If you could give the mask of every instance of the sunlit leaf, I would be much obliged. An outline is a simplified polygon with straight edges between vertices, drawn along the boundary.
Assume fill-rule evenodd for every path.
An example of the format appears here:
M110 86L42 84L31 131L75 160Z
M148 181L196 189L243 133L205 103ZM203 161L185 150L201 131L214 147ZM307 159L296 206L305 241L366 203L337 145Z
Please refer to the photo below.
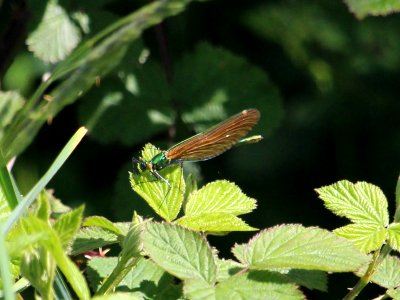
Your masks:
M208 213L226 213L234 215L239 215L248 213L252 211L256 208L256 200L246 196L241 190L240 188L233 183L225 180L219 180L207 184L200 189L190 194L185 206L185 216L193 216Z
M388 243L390 246L398 251L400 251L400 223L393 223L391 224L390 224L387 230L388 234Z
M137 193L152 207L155 212L166 220L171 221L175 219L179 212L183 202L185 188L185 184L182 170L179 165L174 165L159 171L160 175L168 181L169 185L164 181L157 178L147 170L142 170L137 174L130 173L130 180L133 190ZM142 158L148 161L161 151L150 144L147 144L142 152Z
M388 230L384 227L379 226L371 224L359 224L350 224L339 228L335 230L336 234L350 240L359 250L365 253L368 253L381 247L385 241Z
M334 184L316 189L320 197L324 202L325 206L337 215L349 218L352 222L375 225L384 227L388 225L389 219L387 207L388 206L386 198L380 188L374 185L364 182L358 182L354 184L346 180L342 180Z
M80 206L80 207L64 214L60 216L54 224L54 228L58 234L61 242L64 247L67 246L70 241L74 238L76 233L79 229L81 224L83 211L85 206Z
M145 227L142 238L143 240L144 249L151 259L164 269L170 273L181 279L197 279L212 283L216 281L216 264L214 254L207 242L199 233L192 232L177 225L153 223L148 222Z
M328 231L315 227L307 228L300 225L281 225L262 231L250 240L249 243L235 246L232 251L239 261L251 268L260 269L283 268L291 268L313 270L319 270L335 272L354 271L363 264L367 260L366 256L356 250L354 246L347 240L339 237L335 234Z
M175 222L180 225L187 228L198 231L213 232L218 232L241 231L253 231L258 229L246 224L243 220L231 214L218 212L214 213L210 212L191 216L184 216Z

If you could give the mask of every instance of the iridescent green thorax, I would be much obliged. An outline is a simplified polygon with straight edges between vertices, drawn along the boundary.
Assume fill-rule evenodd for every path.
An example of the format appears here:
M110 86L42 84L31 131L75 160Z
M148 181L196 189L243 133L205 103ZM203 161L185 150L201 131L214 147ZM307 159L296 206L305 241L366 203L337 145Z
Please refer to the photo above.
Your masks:
M155 170L160 170L164 168L170 164L172 162L166 158L166 151L163 151L159 153L152 158L149 163L150 164L152 169Z

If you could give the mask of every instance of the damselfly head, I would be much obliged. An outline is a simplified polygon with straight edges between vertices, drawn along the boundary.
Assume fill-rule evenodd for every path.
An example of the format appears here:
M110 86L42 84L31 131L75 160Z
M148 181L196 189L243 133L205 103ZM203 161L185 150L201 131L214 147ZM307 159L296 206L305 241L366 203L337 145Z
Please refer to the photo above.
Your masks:
M132 157L133 169L133 170L135 174L139 174L144 171L147 170L152 170L151 166L149 169L149 164L151 165L151 163L149 163L148 162L142 159L138 159L134 157Z

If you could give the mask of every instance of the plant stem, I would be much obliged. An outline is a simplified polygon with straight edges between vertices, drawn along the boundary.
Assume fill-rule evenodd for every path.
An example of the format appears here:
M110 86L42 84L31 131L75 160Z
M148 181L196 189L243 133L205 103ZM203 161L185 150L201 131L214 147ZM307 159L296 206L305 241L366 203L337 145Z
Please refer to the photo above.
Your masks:
M344 300L350 300L355 299L358 295L365 287L370 281L378 266L383 260L390 252L392 250L390 246L386 245L379 252L379 250L375 252L366 272L365 273L356 284L350 291L343 299Z

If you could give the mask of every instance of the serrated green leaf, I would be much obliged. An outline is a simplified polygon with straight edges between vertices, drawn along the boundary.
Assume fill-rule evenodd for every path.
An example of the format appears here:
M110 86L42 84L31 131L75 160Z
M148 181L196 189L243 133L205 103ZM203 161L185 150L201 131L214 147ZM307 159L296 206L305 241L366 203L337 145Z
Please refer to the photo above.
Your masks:
M104 217L100 216L90 216L92 217L85 218L82 225L85 226L95 226L100 227L104 229L106 229L113 233L117 235L122 235L122 231L110 221Z
M103 280L111 274L113 270L116 266L118 262L118 257L94 257L87 261L87 267L86 272L89 283L92 289L97 292Z
M16 114L22 107L25 101L20 94L15 91L8 91L6 92L0 91L0 139L2 138L4 129L6 126L10 124Z
M218 259L217 262L217 281L220 282L226 280L237 273L244 269L246 267L241 264L233 260L227 259L229 260L222 259Z
M394 13L400 11L400 2L397 0L383 0L379 1L373 0L365 0L361 1L357 0L345 0L344 2L347 4L351 12L353 12L358 18L362 18L368 15L377 16L382 15L386 15Z
M170 186L162 180L158 179L148 171L144 170L139 174L130 173L130 182L133 190L141 196L153 209L156 213L169 222L176 218L182 206L185 188L185 184L183 174L181 167L177 165L174 165L157 172L169 182ZM161 151L150 144L146 144L142 152L142 158L148 161Z
M50 210L50 206L47 196L46 198L45 190L44 190L38 195L37 204L34 210L34 214L39 218L45 221L49 220L51 212Z
M140 236L142 228L142 224L135 224L137 225L133 225L124 238L122 242L122 250L120 256L120 260L122 261L126 259L128 260L130 257L135 256L139 256L139 254L141 250L141 245Z
M391 224L390 224L387 230L388 234L387 241L390 246L398 251L400 251L400 223L393 223Z
M37 232L41 232L45 233L46 238L39 241L40 245L50 252L56 263L79 298L88 299L90 295L86 282L76 265L72 262L64 252L60 241L56 232L48 223L39 219L35 217L27 217L23 219L22 218L21 222L25 231L27 235L35 234Z
M161 267L177 277L184 280L194 278L203 280L211 284L215 282L216 278L216 264L214 254L204 237L199 234L192 232L177 225L169 224L161 224L148 222L145 227L142 237L145 252L150 256L153 261Z
M207 184L200 189L190 194L185 206L185 216L193 216L208 213L226 213L234 215L239 215L251 212L256 208L256 200L246 196L241 190L240 188L233 183L225 180L219 180Z
M300 225L283 225L270 228L261 232L254 237L246 244L238 245L236 244L232 251L239 261L251 268L256 269L283 268L293 268L311 270L319 270L337 272L353 271L360 267L369 258L356 250L348 240L338 237L337 235L326 230L314 227L307 228Z
M70 19L66 11L58 3L58 1L52 0L47 4L43 18L37 29L31 33L27 41L28 48L39 58L45 62L50 63L55 63L65 58L77 45L80 41L81 37L79 29L75 25Z
M11 259L19 259L25 250L31 246L37 244L42 240L47 238L47 234L44 232L39 232L33 233L29 235L24 234L21 229L17 228L19 229L14 229L9 233L8 238L10 239L7 243L7 248Z
M369 280L385 288L389 289L398 287L400 284L400 258L393 256L387 256L379 265L374 273ZM368 266L366 263L362 268L358 269L356 273L360 277L364 275L367 270Z
M196 231L211 232L218 232L241 231L254 231L258 229L248 225L241 219L231 214L218 212L214 213L210 212L191 216L185 216L177 220L176 223L182 226Z
M280 274L267 271L251 271L246 273L234 276L223 282L219 283L216 287L216 299L237 299L260 300L268 299L269 300L290 300L305 299L305 297L298 289L295 284L292 283L282 275Z
M188 279L190 280L185 280L183 286L183 290L185 297L189 299L206 300L216 300L216 293L214 285L212 285L202 280L194 279Z
M55 275L56 267L55 261L53 257L51 257L49 252L42 247L35 250L26 252L21 261L21 272L24 277L28 279L33 286L40 294L42 298L46 299L50 299L54 297L54 292L52 288L53 283Z
M118 243L118 236L105 229L97 227L87 227L79 230L71 246L71 255L76 255L84 252L103 247L107 245Z
M147 295L161 294L162 290L173 283L174 278L156 265L150 260L142 258L138 262L136 266L129 272L119 284L117 289L122 289L131 291L131 292L135 291L143 297ZM118 261L118 257L95 257L88 262L87 272L88 278L93 289L97 291L100 284L103 279L109 276L117 265Z
M70 242L74 237L76 233L79 229L81 224L84 207L83 205L78 208L64 214L59 217L56 221L54 225L55 232L57 232L63 247L65 248Z
M386 238L387 232L387 228L383 227L372 224L351 224L344 226L334 230L336 234L345 238L349 240L362 252L367 253L379 249L384 243Z
M390 289L385 293L394 299L395 300L400 300L400 289Z
M319 198L324 201L325 206L337 215L349 218L352 222L357 223L376 225L384 227L388 225L389 219L387 207L388 206L386 198L382 191L377 186L364 182L358 182L354 184L346 180L343 180L331 185L316 189L319 195Z

